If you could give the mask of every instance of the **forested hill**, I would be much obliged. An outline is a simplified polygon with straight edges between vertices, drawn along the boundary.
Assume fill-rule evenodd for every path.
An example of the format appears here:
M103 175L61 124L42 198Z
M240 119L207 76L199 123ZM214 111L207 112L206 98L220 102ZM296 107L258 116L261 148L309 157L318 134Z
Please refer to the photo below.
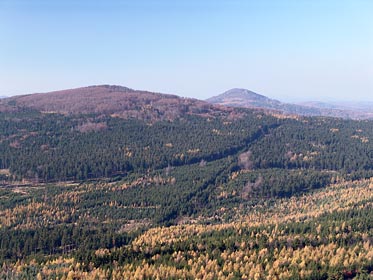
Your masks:
M273 168L318 171L324 175L338 172L353 178L369 177L372 172L373 130L373 121L351 121L329 118L278 118L260 111L238 108L227 108L211 105L199 100L182 98L176 96L134 90L124 87L103 85L48 93L26 95L3 99L0 114L0 169L5 170L1 176L12 180L51 181L79 180L126 175L132 172L141 172L160 169L170 166L180 166L229 158L232 163L231 170L242 169L238 161L240 153L247 153L247 162L244 169L254 170L264 170Z
M162 279L202 279L206 273L213 279L260 279L259 275L265 275L269 279L292 279L302 275L301 279L348 279L353 275L369 275L373 270L372 251L373 121L358 121L321 117L299 117L270 114L254 109L216 107L201 101L160 94L135 91L127 88L112 86L100 86L81 89L1 99L0 104L0 243L0 279L60 279L64 278L98 279L145 279L158 277Z
M25 180L33 182L63 181L120 176L165 168L226 159L232 170L252 170L252 176L258 170L262 170L258 175L265 173L264 182L277 172L272 169L308 171L317 173L314 185L319 186L325 185L325 178L336 177L336 173L347 178L365 178L372 175L373 121L351 121L329 118L280 118L258 111L246 109L216 107L201 101L156 93L142 92L116 86L94 86L79 89L21 96L4 99L2 104L9 109L0 113L0 169L4 170L1 176L9 180ZM297 188L306 189L313 188L307 184L280 192L289 194L297 191ZM240 154L245 154L246 164L239 163ZM284 188L291 188L288 183Z
M46 93L38 93L7 98L0 101L0 111L18 111L25 108L32 109L46 113L58 113L66 115L87 114L102 114L116 116L123 118L135 118L143 120L171 120L184 115L189 114L209 116L222 113L226 113L232 110L226 108L212 105L196 99L182 98L175 95L157 93L131 89L126 87L111 85L99 85L73 89L57 91Z

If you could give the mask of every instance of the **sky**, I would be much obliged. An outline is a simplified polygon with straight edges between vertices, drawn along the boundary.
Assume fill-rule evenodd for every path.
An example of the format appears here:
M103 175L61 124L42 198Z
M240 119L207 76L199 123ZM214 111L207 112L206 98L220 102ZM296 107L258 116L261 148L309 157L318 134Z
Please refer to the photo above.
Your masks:
M373 101L373 1L369 0L214 0L152 0L123 1L79 0L0 0L0 96L8 96L103 84L114 84L140 89L202 99L217 95L231 88L245 88L282 101Z

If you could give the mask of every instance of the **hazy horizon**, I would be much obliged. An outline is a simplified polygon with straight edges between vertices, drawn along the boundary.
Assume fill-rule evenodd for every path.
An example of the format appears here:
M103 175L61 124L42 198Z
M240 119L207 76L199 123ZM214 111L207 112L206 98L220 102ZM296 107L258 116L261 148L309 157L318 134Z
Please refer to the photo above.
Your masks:
M350 1L294 1L290 0L278 1L172 1L168 0L152 1L80 1L6 0L0 2L0 96L7 96L43 92L103 84L115 84L132 88L203 99L218 95L231 88L244 88L283 102L321 101L326 102L373 102L373 19L371 15L373 2L364 0Z

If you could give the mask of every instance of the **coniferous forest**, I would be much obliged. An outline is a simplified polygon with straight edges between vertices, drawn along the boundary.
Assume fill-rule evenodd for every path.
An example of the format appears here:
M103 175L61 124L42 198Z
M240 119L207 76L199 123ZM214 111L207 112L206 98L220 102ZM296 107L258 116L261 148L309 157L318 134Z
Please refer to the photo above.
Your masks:
M0 279L276 279L371 279L373 271L373 122L322 117L281 116L266 111L243 109L224 109L203 105L187 104L174 97L178 102L174 113L165 117L164 108L154 105L156 101L136 103L140 117L108 111L59 112L58 108L50 111L17 103L17 99L1 101L0 106L0 247Z

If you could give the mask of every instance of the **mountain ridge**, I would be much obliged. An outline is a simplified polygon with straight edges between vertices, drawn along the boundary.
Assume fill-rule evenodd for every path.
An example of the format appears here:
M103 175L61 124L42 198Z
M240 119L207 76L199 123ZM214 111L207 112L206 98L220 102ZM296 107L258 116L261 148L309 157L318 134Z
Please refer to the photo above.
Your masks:
M275 99L272 99L265 96L249 90L240 88L233 88L219 95L206 99L206 101L216 105L216 104L224 106L250 108L263 109L282 113L282 114L310 116L321 116L336 117L348 119L373 119L373 111L366 108L365 110L361 110L361 106L356 108L315 101L309 102L304 102L299 104L287 103L282 102Z
M43 112L43 113L80 114L102 113L123 118L136 118L150 121L161 120L172 120L187 115L198 115L211 117L223 114L235 118L238 113L234 108L243 108L258 109L273 114L308 116L320 116L335 117L347 119L373 119L373 112L369 103L335 104L314 101L299 103L286 103L243 88L233 88L219 95L209 98L204 101L199 99L182 97L174 94L167 94L133 89L125 86L104 84L40 93L27 94L0 98L0 112L12 112L26 108Z
M126 87L115 85L95 85L91 86L49 92L20 95L6 98L0 101L0 111L13 111L22 108L27 108L47 113L58 113L67 115L76 114L84 114L99 113L116 116L124 118L135 118L147 120L172 120L187 114L196 115L213 116L217 114L229 114L233 109L208 103L197 99L180 97L176 95L159 93L142 90L137 90Z

